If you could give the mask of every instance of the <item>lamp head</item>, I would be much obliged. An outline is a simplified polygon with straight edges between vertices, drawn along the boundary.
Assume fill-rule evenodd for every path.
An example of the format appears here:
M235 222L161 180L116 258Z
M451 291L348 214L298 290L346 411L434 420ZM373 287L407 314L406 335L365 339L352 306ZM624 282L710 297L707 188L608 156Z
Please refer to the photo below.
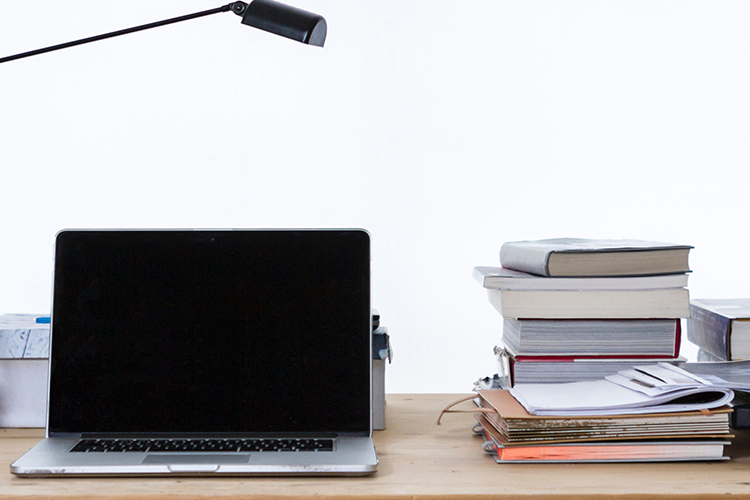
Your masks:
M254 0L249 4L239 1L213 9L104 34L0 58L1 63L106 39L218 13L232 11L243 18L241 23L275 34L289 38L303 43L323 47L326 36L327 27L325 19L321 16L271 0Z
M232 5L232 10L238 15L242 16L242 23L262 30L307 44L323 47L327 32L327 25L325 19L319 15L271 0L254 0L250 3L236 2Z

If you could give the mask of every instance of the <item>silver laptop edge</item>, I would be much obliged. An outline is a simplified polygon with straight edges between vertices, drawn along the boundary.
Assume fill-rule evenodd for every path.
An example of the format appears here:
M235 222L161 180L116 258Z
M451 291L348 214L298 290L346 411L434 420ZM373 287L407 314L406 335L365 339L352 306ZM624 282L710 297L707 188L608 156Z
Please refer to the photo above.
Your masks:
M333 440L333 452L241 452L130 452L74 453L70 451L81 439L94 438L151 439L160 437L149 434L127 433L77 433L55 432L50 425L50 415L54 334L55 310L51 306L51 326L45 438L9 466L11 473L20 477L107 476L291 476L319 475L354 476L371 474L377 471L379 463L372 438L372 369L369 374L369 430L365 433L336 433L329 438ZM165 233L174 232L183 233L192 231L211 232L316 232L363 231L369 237L367 230L347 229L106 229L77 229L60 231L87 232L136 233L144 231ZM234 439L257 438L259 434L220 433L216 434ZM192 433L178 436L185 439L204 438L203 434L196 436ZM298 434L290 433L288 437L293 440ZM162 438L176 438L171 433ZM286 433L280 432L278 438L285 437ZM53 271L53 291L56 276ZM52 304L56 299L52 293ZM370 343L370 361L372 355Z

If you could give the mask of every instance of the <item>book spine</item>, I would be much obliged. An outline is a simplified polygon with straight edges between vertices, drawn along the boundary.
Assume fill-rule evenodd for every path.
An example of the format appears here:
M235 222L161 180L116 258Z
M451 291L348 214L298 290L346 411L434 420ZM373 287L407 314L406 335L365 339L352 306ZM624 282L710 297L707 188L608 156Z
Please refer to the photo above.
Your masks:
M691 303L690 310L690 317L688 320L687 337L689 341L710 354L722 360L731 360L730 345L730 339L731 319L714 312L695 305Z
M536 275L549 277L548 264L549 253L546 249L530 248L516 245L512 243L506 243L501 246L500 256L501 266L506 268L524 272Z
M677 318L676 323L676 334L675 345L674 356L676 359L679 355L681 347L682 329L682 320Z

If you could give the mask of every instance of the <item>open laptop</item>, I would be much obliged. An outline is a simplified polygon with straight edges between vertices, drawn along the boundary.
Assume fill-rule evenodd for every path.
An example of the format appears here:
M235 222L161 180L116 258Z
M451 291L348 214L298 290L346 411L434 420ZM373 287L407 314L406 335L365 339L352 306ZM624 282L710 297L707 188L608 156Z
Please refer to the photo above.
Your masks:
M365 230L63 230L56 236L51 334L50 370L46 438L11 465L11 473L24 476L67 475L190 475L365 474L375 472L378 464L371 436L371 354L370 237Z

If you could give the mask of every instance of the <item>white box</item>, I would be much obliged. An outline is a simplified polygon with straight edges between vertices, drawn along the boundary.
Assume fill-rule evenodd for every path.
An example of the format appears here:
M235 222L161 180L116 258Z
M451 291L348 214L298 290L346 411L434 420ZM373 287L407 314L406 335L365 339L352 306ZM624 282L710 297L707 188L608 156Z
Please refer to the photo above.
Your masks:
M29 428L46 427L46 414L48 367L48 359L30 359L18 358L16 359L0 359L0 428L19 427Z
M46 427L46 414L49 355L49 323L39 323L36 318L49 318L40 314L0 314L0 428L15 427Z

